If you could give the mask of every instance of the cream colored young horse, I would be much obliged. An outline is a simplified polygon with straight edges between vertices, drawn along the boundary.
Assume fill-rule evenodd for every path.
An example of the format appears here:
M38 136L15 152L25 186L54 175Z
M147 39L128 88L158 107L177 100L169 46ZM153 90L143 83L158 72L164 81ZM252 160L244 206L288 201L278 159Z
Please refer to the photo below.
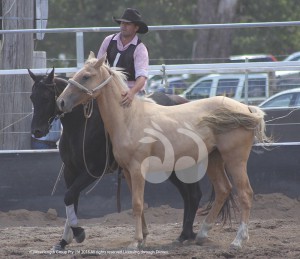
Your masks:
M192 165L188 162L192 159L198 163L205 160L205 155L209 154L209 162L207 168L207 173L215 189L216 197L212 207L204 221L196 238L198 245L208 241L208 233L217 219L218 214L225 201L231 192L232 186L226 174L232 178L238 196L241 209L241 221L235 240L230 244L234 247L241 247L243 241L248 239L248 225L253 192L247 174L247 161L255 138L261 143L269 139L265 136L264 115L260 108L245 105L226 97L215 97L192 102L177 106L164 107L150 102L146 102L136 96L130 107L122 107L120 103L122 98L121 93L127 90L123 73L110 68L104 63L105 57L97 61L91 53L84 67L75 75L57 101L59 108L65 112L70 112L76 105L85 103L92 98L96 98L105 127L109 134L113 145L113 150L116 160L124 170L132 192L132 198L133 214L135 218L135 239L129 247L138 248L144 245L148 232L143 213L145 177L152 172L168 172L174 169L180 171ZM184 160L180 168L176 167L179 160ZM205 144L203 149L199 149L199 142Z

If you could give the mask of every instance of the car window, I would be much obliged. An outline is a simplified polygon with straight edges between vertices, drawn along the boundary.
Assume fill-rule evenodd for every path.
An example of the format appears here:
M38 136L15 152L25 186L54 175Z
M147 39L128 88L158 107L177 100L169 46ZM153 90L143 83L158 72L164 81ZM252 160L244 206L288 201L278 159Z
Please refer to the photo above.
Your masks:
M223 79L219 80L217 87L216 95L218 96L222 95L220 96L234 97L235 95L236 89L238 85L239 79Z
M294 96L294 102L292 106L294 106L297 107L295 106L299 107L300 105L300 94L298 93L294 93L295 98Z
M173 88L180 92L184 91L187 87L187 84L182 80L177 80L169 83L169 88L173 89Z
M248 96L249 98L260 97L265 97L266 95L266 79L264 78L251 78L253 79L248 79ZM245 95L245 83L243 89L242 93L242 97L246 96Z
M263 105L261 106L264 107L289 107L291 102L293 98L293 93L288 93L276 97L270 100Z
M208 98L210 96L210 92L212 83L212 80L206 80L199 83L193 87L189 94L189 96L193 99Z
M297 56L293 58L288 61L299 61L300 60L300 56Z

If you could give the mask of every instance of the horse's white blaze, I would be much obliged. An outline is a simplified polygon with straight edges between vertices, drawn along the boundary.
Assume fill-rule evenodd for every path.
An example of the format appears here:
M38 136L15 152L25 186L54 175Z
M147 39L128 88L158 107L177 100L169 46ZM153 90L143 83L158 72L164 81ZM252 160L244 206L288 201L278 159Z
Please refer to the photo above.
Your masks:
M242 246L242 242L249 239L248 231L248 227L246 223L242 222L239 227L237 234L234 240L231 244L233 246L237 248L241 248Z

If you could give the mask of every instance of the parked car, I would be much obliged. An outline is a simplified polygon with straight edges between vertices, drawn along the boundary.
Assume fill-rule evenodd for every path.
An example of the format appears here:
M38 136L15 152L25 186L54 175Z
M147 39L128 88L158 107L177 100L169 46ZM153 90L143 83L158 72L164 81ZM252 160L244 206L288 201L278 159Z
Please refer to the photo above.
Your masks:
M237 55L231 56L230 55L229 62L233 63L246 62L246 59L248 59L248 62L270 62L277 61L277 60L273 55L269 54L250 54L248 55Z
M276 88L278 92L289 89L296 88L300 87L300 71L277 71L275 72L276 78ZM284 59L283 62L292 61L300 61L300 52L296 52L294 53L293 53Z
M202 77L196 81L181 95L187 99L192 100L200 99L215 96L225 96L233 98L241 102L245 102L245 74L210 74L210 75ZM256 104L260 103L268 97L268 88L269 84L268 79L268 75L265 73L260 73L256 74L248 74L248 104Z
M293 53L284 59L283 61L300 61L300 52L297 52Z
M267 127L267 134L272 135L275 142L300 142L300 103L300 88L293 88L295 89L286 90L278 93L272 96L260 104L259 103L259 107L266 113L265 119Z
M184 75L182 76L172 77L168 77L166 82L161 79L159 80L153 80L149 82L147 90L148 93L155 92L162 92L168 94L179 94L186 90L188 86L188 84L186 80L188 79L188 75Z

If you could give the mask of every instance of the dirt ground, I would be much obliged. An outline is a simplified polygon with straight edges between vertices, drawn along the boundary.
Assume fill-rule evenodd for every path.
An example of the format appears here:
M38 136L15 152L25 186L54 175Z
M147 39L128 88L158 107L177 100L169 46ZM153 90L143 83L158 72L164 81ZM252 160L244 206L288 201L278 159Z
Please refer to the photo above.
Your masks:
M6 212L0 212L0 258L91 258L95 257L110 258L189 258L198 259L202 258L300 258L300 199L291 199L281 194L274 194L270 195L255 195L249 226L250 240L238 251L233 251L228 248L234 238L238 227L236 220L230 225L223 226L217 223L210 233L210 237L214 242L214 246L200 246L190 243L180 245L172 244L180 232L183 213L183 209L175 209L165 205L158 208L146 208L145 215L150 231L147 241L147 245L144 250L136 251L125 250L127 246L132 240L134 231L132 215L130 210L112 214L96 219L80 220L80 224L85 228L87 237L82 244L73 243L68 246L66 251L56 254L51 250L53 245L61 238L65 219L56 217L55 210L50 210L46 213L34 211L21 210ZM204 217L197 215L195 222L195 230L199 230L200 224Z

